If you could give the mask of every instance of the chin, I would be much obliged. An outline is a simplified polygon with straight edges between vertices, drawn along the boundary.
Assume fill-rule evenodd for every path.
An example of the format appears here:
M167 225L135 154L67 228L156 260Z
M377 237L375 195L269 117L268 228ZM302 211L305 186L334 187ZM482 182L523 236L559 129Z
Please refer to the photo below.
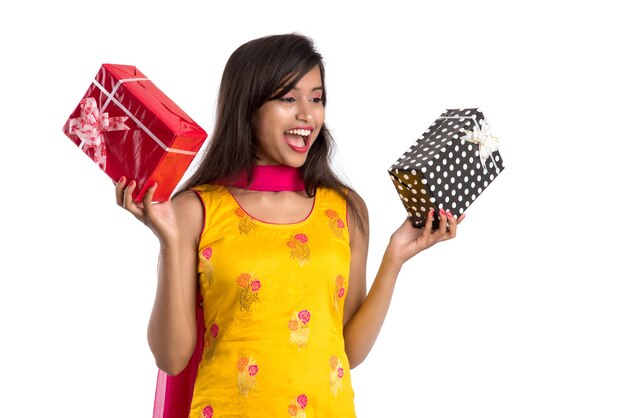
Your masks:
M281 150L280 151L271 156L265 156L261 155L256 161L256 165L282 165L291 167L295 168L299 168L303 166L306 162L309 156L309 152L305 153L297 153L290 150L285 151Z
M291 167L298 168L302 167L306 162L308 157L308 153L307 155L293 158L286 159L286 160L283 165L287 165Z
M299 168L303 166L307 160L307 156L281 156L282 158L271 159L269 160L265 159L257 160L257 164L262 165L281 165L290 167L295 168Z

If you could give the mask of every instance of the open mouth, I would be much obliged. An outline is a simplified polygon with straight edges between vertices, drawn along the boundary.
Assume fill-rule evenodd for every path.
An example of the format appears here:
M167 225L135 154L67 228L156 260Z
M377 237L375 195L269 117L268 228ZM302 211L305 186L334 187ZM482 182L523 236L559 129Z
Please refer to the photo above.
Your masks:
M285 132L284 136L285 140L289 146L293 149L298 152L307 152L310 141L312 130L311 129L290 129Z

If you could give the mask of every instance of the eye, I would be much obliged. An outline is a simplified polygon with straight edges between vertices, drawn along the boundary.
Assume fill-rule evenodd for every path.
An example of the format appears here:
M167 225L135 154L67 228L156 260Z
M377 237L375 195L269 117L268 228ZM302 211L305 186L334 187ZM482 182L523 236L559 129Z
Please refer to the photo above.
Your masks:
M322 103L322 98L314 98L310 100L313 101L315 103Z
M295 102L295 98L291 97L281 97L277 99L278 101L286 103L291 103Z

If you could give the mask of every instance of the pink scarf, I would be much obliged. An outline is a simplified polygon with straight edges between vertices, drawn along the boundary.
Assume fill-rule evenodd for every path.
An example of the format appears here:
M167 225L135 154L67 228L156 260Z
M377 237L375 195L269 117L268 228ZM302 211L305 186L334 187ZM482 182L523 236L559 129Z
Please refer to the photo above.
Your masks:
M281 165L256 165L253 170L251 185L247 185L247 174L243 173L237 177L237 180L229 185L234 187L244 189L256 191L304 191L305 187L298 168Z
M188 418L198 369L204 349L204 335L206 331L203 315L201 292L198 287L196 294L196 325L197 331L196 346L187 366L181 373L175 376L170 376L158 369L158 373L153 413L153 418ZM255 167L251 184L246 187L246 177L243 173L232 186L257 191L304 191L304 183L297 168L277 165L277 166L264 165Z

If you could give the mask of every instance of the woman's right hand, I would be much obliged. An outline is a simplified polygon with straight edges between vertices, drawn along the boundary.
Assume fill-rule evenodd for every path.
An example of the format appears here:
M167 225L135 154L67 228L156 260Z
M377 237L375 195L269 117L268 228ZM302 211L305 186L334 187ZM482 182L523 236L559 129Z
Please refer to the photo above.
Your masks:
M133 180L126 186L127 179L122 176L116 185L116 196L117 204L128 211L153 231L161 243L174 242L178 237L178 227L175 214L170 200L164 202L152 203L152 198L157 187L156 183L147 190L141 202L133 202L132 195L137 183Z

